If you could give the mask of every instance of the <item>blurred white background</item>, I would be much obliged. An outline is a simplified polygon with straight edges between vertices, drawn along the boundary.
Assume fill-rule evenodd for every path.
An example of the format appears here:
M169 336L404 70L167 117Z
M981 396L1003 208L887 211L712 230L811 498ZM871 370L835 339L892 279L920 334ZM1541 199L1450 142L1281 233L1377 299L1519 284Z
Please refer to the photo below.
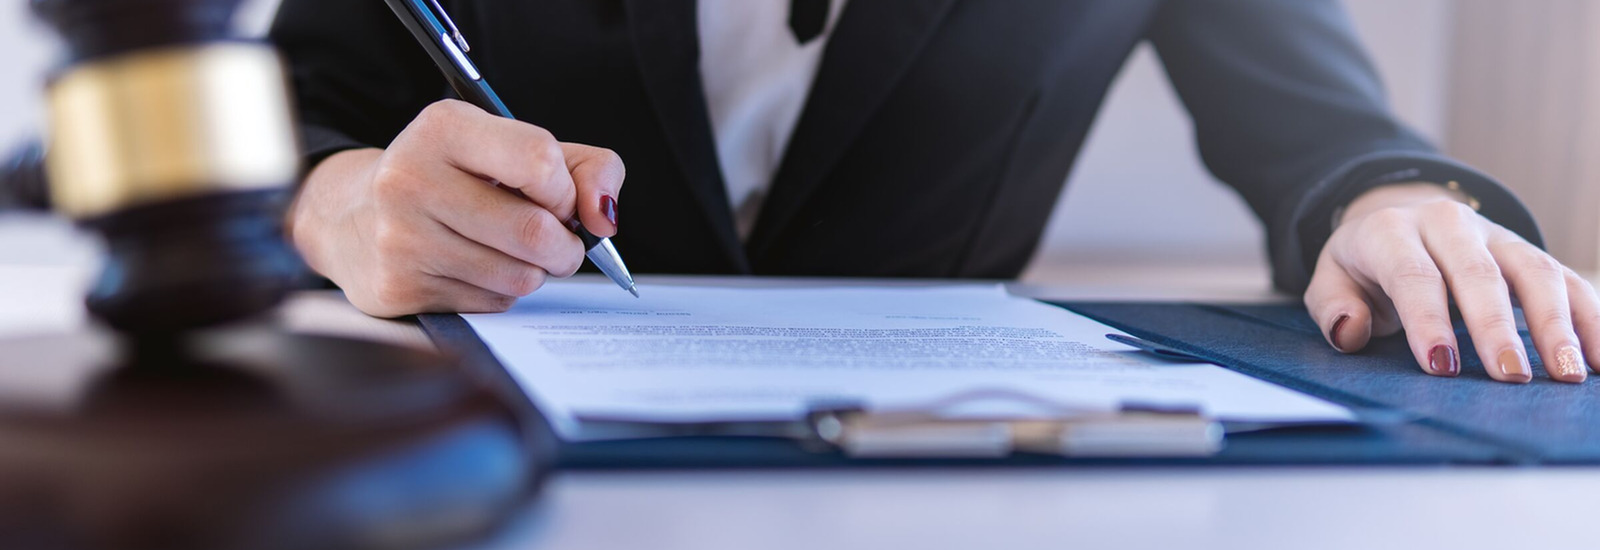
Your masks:
M1191 140L1189 123L1150 50L1140 49L1116 86L1074 173L1029 277L1037 279L1085 265L1213 264L1235 266L1265 278L1263 243L1259 224L1232 191L1211 179L1200 164ZM1346 0L1359 28L1388 84L1397 114L1430 137L1446 138L1454 11L1460 2L1452 0ZM0 9L0 51L8 51L8 61L0 69L0 147L6 147L37 131L39 123L39 92L54 48L48 36L27 15L25 2L6 2ZM60 231L20 230L17 223L0 223L0 249L0 263L63 250ZM267 27L277 0L248 0L240 25L257 34Z

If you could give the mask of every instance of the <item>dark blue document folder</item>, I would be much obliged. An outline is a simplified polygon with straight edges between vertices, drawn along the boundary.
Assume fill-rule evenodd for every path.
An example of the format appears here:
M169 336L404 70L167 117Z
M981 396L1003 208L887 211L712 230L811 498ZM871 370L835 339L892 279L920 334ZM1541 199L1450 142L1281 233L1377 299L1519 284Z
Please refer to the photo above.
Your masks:
M568 468L806 467L810 466L1124 464L1179 465L1304 464L1477 464L1600 463L1600 381L1575 386L1549 381L1535 360L1536 377L1532 385L1516 386L1492 381L1483 371L1463 330L1463 373L1459 379L1443 379L1426 375L1416 366L1402 337L1378 339L1362 353L1347 356L1329 348L1303 308L1295 306L1239 306L1180 304L1068 303L1060 305L1115 327L1153 344L1362 411L1367 417L1392 419L1354 427L1299 427L1229 434L1223 452L1207 458L1095 459L1021 455L1000 459L904 460L849 458L838 452L783 438L729 437L681 437L559 444L559 462ZM441 349L460 358L463 365L522 405L531 433L554 439L553 431L499 362L459 316L424 315L421 323Z
M1168 346L1243 373L1349 406L1401 412L1416 419L1411 423L1439 434L1447 434L1497 448L1502 461L1525 463L1600 463L1600 379L1577 385L1549 380L1537 357L1533 357L1535 379L1528 385L1505 384L1489 379L1465 329L1458 330L1464 372L1457 378L1437 378L1421 373L1402 336L1379 339L1359 354L1345 355L1330 348L1303 308L1287 306L1232 306L1185 304L1068 304L1069 308L1162 346ZM1527 349L1535 349L1523 330Z

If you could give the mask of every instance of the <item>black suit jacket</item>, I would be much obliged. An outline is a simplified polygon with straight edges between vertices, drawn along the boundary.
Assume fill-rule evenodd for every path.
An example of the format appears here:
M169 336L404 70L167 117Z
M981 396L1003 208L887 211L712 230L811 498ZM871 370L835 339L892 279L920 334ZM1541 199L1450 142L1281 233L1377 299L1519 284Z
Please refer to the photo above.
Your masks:
M1194 121L1198 143L1209 170L1240 193L1266 225L1278 286L1303 290L1337 208L1371 186L1400 181L1458 181L1483 203L1483 213L1539 244L1536 226L1517 200L1489 177L1441 156L1388 112L1380 84L1337 0L852 0L838 21L803 113L748 244L738 240L717 159L699 73L695 0L462 0L445 2L471 43L480 68L518 118L545 127L561 139L614 148L629 166L618 245L636 272L1010 278L1025 268L1109 85L1139 42L1153 42ZM450 95L437 69L380 0L284 0L271 35L287 56L296 90L311 164L343 148L386 145L425 105Z

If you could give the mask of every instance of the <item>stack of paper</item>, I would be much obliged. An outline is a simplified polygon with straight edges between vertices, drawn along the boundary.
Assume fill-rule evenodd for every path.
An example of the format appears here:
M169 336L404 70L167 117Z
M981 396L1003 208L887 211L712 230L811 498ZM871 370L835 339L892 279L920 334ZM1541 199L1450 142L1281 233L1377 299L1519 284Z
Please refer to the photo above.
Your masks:
M1154 359L1105 339L1114 329L1060 308L1008 295L1001 286L739 289L666 286L642 286L639 300L606 283L551 283L506 313L463 316L567 440L587 440L580 417L647 422L682 422L799 419L818 401L850 401L871 409L909 407L972 391L1029 396L1065 407L1113 410L1126 403L1197 408L1217 419L1258 422L1351 421L1350 410L1209 364L1181 364ZM1041 414L1025 401L987 400L951 414L993 416Z

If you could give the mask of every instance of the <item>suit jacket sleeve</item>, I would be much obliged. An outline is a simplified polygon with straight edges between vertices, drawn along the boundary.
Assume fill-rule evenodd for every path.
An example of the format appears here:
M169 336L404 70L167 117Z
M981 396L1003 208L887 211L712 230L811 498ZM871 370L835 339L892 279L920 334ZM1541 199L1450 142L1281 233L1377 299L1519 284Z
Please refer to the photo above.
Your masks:
M367 147L385 147L428 104L446 96L447 84L426 53L382 0L283 0L269 36L284 54L297 105L304 148L305 165L308 170L326 157L343 150Z
M1305 290L1319 253L1332 232L1335 212L1364 191L1380 185L1411 181L1458 182L1464 192L1481 201L1481 214L1542 247L1542 239L1531 216L1515 196L1488 175L1443 156L1390 113L1376 72L1359 44L1350 21L1337 0L1176 0L1166 2L1151 26L1151 39L1193 120L1201 155L1212 174L1239 191L1266 226L1276 286L1296 294Z

